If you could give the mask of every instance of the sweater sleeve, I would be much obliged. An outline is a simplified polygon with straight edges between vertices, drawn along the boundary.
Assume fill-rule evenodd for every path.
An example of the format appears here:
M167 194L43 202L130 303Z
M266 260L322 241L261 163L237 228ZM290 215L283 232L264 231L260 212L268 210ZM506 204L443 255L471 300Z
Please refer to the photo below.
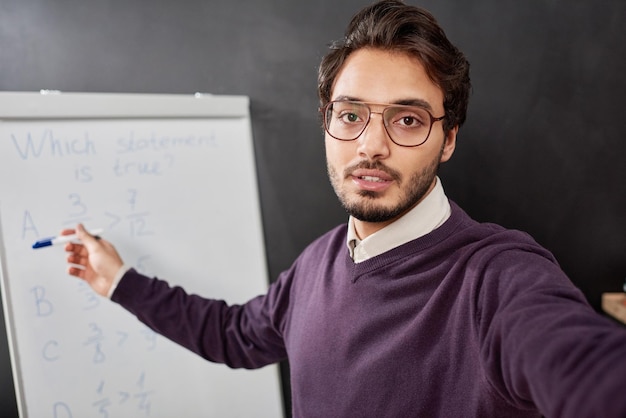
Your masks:
M119 304L156 332L181 345L208 360L225 364L233 368L257 368L286 359L286 354L278 323L279 303L284 291L280 283L272 284L267 295L254 298L242 305L229 305L222 301L188 294L180 287L173 287L164 281L142 275L131 268L122 278L111 297L113 301Z
M511 402L520 405L532 403L548 418L565 417L626 417L626 397L623 392L626 385L626 330L595 312L588 304L583 295L568 279L557 264L547 256L528 251L505 251L492 258L479 269L482 278L478 299L479 312L477 325L481 342L481 355L488 378L497 392Z

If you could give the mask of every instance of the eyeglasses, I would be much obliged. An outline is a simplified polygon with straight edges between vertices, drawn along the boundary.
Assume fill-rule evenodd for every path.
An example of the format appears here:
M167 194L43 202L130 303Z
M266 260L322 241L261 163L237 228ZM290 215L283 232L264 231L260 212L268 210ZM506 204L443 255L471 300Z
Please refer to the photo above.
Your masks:
M339 100L330 102L319 110L323 113L324 127L329 135L336 139L344 141L351 141L357 139L365 130L369 122L372 113L381 114L386 132L395 144L406 147L416 147L426 142L431 131L433 123L443 120L445 116L436 118L428 111L422 107L410 105L389 105L385 106L381 112L373 112L369 106L375 104L355 101Z

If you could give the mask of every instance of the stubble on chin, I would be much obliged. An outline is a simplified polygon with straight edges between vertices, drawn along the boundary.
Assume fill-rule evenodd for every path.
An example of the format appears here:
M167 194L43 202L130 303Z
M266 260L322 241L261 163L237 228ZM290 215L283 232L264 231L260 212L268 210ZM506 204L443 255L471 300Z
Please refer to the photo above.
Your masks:
M344 186L346 182L350 181L350 173L353 169L346 169L342 177L331 165L327 164L328 175L332 186L340 202L347 213L360 221L376 223L392 220L406 213L425 197L430 190L438 172L439 164L439 159L435 159L427 166L412 175L405 184L402 177L398 172L393 172L393 177L400 190L400 195L392 202L387 203L383 200L388 197L386 192L378 192L362 190L352 194ZM385 168L386 173L392 171ZM378 164L377 168L385 167Z

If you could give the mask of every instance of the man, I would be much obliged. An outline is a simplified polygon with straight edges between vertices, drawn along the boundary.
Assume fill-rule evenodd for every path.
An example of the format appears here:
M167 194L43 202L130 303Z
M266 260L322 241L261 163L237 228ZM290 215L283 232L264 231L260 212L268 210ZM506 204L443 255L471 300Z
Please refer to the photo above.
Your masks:
M450 43L429 12L391 0L368 6L354 17L343 41L335 45L320 66L319 86L329 178L340 200L350 216L347 225L340 225L313 242L264 294L240 306L227 306L224 302L193 296L158 279L148 278L126 267L110 242L94 239L79 224L77 232L82 244L67 244L69 268L69 273L88 282L98 293L112 298L153 329L209 360L235 367L256 368L286 359L290 362L293 417L611 417L626 416L626 332L595 313L557 265L551 254L523 233L473 221L459 207L447 199L437 175L438 164L449 160L455 149L457 132L465 117L470 85L466 58Z

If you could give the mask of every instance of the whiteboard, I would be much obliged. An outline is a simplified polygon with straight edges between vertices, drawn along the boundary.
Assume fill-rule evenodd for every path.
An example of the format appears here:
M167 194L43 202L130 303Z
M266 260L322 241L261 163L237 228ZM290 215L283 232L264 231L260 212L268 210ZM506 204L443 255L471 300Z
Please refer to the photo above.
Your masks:
M171 285L181 285L189 292L240 304L267 290L268 282L253 151L248 97L240 96L1 92L0 97L0 253L3 299L20 417L44 418L125 417L282 417L278 367L274 365L253 371L235 370L209 362L153 332L118 305L96 295L86 284L67 274L63 245L32 250L32 243L81 222L89 228L105 228L104 237L114 243L125 261L145 274L166 279Z

